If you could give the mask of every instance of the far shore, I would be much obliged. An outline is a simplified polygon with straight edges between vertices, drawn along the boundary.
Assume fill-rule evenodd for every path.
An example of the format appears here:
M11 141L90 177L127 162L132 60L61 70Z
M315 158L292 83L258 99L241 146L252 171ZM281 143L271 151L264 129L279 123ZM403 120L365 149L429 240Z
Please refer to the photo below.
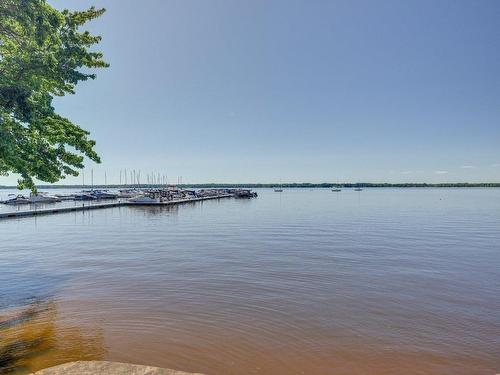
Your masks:
M474 183L393 183L368 183L360 182L358 183L285 183L281 184L275 183L214 183L190 184L179 184L174 186L186 189L221 188L248 188L252 189L261 188L351 188L500 188L500 182ZM38 185L37 189L121 189L140 188L163 187L166 185L158 184L109 184L105 185L101 184L87 185L55 185ZM17 186L8 186L0 185L0 189L17 189Z

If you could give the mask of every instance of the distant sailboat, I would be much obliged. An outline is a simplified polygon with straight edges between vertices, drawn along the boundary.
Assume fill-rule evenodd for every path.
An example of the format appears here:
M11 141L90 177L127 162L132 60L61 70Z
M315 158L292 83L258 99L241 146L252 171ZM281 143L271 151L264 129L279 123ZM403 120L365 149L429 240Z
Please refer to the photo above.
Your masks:
M283 192L281 180L280 181L280 187L276 189L274 189L274 192L281 192L279 193Z
M337 187L332 188L332 192L340 192L341 190L339 187L339 182L337 178L337 182L336 185Z
M360 188L355 188L354 191L361 191L364 189Z

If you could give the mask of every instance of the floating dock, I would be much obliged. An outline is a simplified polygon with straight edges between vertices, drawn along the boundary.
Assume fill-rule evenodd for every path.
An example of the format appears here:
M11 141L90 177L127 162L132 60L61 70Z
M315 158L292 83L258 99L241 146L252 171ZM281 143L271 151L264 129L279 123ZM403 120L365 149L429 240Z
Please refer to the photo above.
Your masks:
M0 213L0 220L4 219L26 217L62 213L91 210L127 206L169 206L194 202L234 197L232 194L222 194L222 195L202 197L190 198L174 200L162 202L135 202L123 201L104 203L89 204L89 203L76 206L62 207L55 207L39 209L33 209L22 211L17 211L2 213Z

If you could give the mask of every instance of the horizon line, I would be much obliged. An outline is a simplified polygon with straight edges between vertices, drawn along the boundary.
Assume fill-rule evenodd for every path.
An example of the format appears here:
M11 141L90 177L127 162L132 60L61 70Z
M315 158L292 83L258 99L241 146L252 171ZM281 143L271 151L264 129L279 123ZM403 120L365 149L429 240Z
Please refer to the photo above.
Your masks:
M142 183L138 184L62 184L37 184L36 187L44 189L57 188L116 188L120 187L125 188L141 188L171 186L194 187L252 187L256 188L261 187L266 188L279 187L279 186L287 188L314 187L319 188L342 187L348 188L351 187L500 187L500 182L406 182L397 182L393 183L385 182L342 182L337 183L325 182L314 183L310 182L272 183L218 183L209 182L205 183L191 183L169 184L147 184ZM0 185L0 189L19 189L14 185Z

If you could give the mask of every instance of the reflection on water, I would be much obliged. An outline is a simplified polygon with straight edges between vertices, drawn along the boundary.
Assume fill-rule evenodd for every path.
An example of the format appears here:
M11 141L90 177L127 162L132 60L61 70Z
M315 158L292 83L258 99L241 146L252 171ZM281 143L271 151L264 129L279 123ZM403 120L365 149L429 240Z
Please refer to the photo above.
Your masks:
M127 207L135 211L139 214L143 214L145 217L149 217L162 215L167 214L177 214L179 211L180 205L164 206L141 206L136 206ZM203 202L192 202L190 203L184 203L183 206L189 206L198 205Z
M102 333L98 330L92 330L92 332L85 332L78 327L66 324L57 314L57 304L53 301L38 301L25 306L8 311L0 311L0 374L27 374L44 368L74 360L91 360L103 358L104 353Z

